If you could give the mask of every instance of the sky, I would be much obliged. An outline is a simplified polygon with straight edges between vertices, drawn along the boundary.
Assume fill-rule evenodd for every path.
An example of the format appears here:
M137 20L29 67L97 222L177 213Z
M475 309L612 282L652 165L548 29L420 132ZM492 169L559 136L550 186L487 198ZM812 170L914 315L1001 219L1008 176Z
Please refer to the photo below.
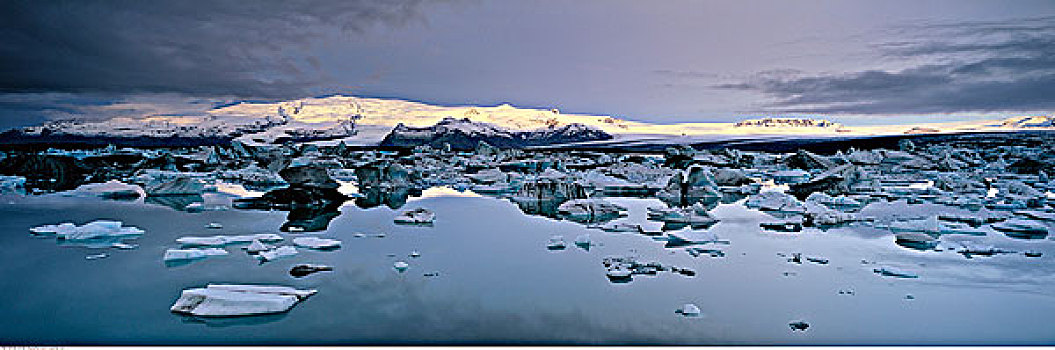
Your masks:
M735 121L756 116L819 116L851 125L890 124L994 118L1027 114L1052 114L1055 103L1055 1L905 0L867 1L790 1L452 0L236 1L232 0L144 1L123 0L37 1L6 0L0 3L0 129L37 124L48 119L98 119L159 114L196 114L215 106L240 101L274 101L337 94L404 99L444 105L494 105L505 103L526 107L558 108L565 113L599 114L655 123Z

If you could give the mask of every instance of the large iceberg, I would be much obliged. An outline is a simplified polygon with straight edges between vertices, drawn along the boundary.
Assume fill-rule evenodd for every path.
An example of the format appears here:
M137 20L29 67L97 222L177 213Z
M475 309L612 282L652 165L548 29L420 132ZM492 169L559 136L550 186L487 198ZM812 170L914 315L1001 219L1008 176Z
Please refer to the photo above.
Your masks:
M103 220L97 220L80 226L70 223L64 223L56 225L45 225L36 227L29 229L32 233L40 235L55 235L57 239L73 241L121 237L129 237L143 235L145 231L136 227L125 227L121 221Z
M141 186L126 184L117 180L112 180L105 183L95 183L82 185L73 190L64 193L68 196L89 197L99 197L109 199L136 199L144 196L144 192Z
M594 222L611 220L626 215L627 208L599 199L575 199L561 204L558 208L558 214L573 221L586 222Z
M253 285L234 285L210 284L203 288L195 288L184 290L179 298L172 306L170 310L175 313L206 317L223 317L256 315L286 312L299 302L316 293L316 290L299 290L285 286Z

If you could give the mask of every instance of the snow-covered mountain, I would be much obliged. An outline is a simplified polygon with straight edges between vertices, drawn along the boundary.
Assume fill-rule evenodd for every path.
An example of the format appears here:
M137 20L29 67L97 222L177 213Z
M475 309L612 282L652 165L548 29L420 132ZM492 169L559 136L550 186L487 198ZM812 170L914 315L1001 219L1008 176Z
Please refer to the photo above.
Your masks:
M1017 128L1025 128L1029 129L1038 128L1051 128L1055 127L1055 116L1025 116L1021 117L1016 117L1005 119L1000 125L1004 127Z
M0 142L7 143L26 141L51 142L68 139L81 140L100 138L112 142L124 139L211 139L215 142L237 139L247 144L266 144L328 140L335 143L339 140L351 145L378 145L399 125L398 136L407 139L415 128L429 128L441 123L445 118L466 119L474 123L483 123L510 132L552 130L578 125L562 132L571 133L580 127L604 132L618 140L646 138L660 142L684 143L688 139L731 137L807 136L811 137L892 135L910 133L935 133L1055 129L1052 117L1017 117L1004 120L876 126L846 126L823 119L769 118L747 120L737 123L701 123L655 124L631 121L603 115L565 114L555 109L518 108L506 104L492 107L466 106L439 106L410 101L337 95L270 103L240 103L208 110L199 115L179 116L151 115L133 118L117 118L104 121L57 121L0 134ZM549 138L553 140L570 139L562 136Z
M562 126L548 126L532 130L511 130L488 123L474 122L469 119L445 118L432 127L411 127L400 123L391 131L379 145L384 146L411 147L421 145L428 145L438 149L448 144L455 149L474 149L481 141L494 146L505 148L516 148L532 146L603 140L613 139L611 135L597 128L578 124L570 124Z
M798 118L782 118L768 117L770 118L750 119L735 123L735 127L759 127L772 128L777 127L812 128L842 128L841 124L822 119Z

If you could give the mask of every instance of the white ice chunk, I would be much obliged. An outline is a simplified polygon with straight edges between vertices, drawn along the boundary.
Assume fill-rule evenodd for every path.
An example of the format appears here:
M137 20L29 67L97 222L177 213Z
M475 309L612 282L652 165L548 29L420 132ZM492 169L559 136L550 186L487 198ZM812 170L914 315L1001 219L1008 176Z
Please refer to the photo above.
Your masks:
M273 249L274 247L266 244L258 240L253 240L247 248L246 246L246 251L250 254L255 254Z
M283 246L267 251L261 252L256 256L260 259L264 261L270 261L285 257L296 255L298 253L294 246Z
M221 256L228 255L227 251L221 248L191 248L187 249L169 249L165 251L163 259L165 262L169 262L202 259L211 256Z
M676 312L684 316L689 317L698 317L701 313L699 307L693 304L689 303L690 304L685 304L679 309Z
M418 208L402 212L394 218L394 222L398 224L432 224L435 219L435 215L433 212L423 208Z
M65 192L64 195L69 196L94 197L99 197L111 199L127 199L138 198L144 196L144 190L139 186L126 184L115 179L105 183L95 183L82 185L73 190Z
M296 246L314 249L332 249L337 248L341 246L341 241L334 239L321 238L313 237L298 237L293 239L293 242Z
M566 248L566 244L564 240L563 236L555 235L550 238L547 244L547 249L554 250L560 250Z
M250 243L255 240L263 242L277 242L283 239L280 235L274 234L253 234L249 235L225 236L224 235L210 236L191 236L178 238L176 242L186 246L220 246L229 244L246 243Z
M119 237L138 236L146 232L136 227L124 227L122 222L109 220L97 220L81 226L77 226L71 223L64 223L56 225L45 225L32 228L29 230L36 234L54 234L57 239L75 241Z
M282 286L250 285L217 285L211 284L203 288L196 288L184 290L179 298L171 308L172 312L197 316L211 317L256 315L286 312L298 302L316 293L316 290L298 290L290 287Z

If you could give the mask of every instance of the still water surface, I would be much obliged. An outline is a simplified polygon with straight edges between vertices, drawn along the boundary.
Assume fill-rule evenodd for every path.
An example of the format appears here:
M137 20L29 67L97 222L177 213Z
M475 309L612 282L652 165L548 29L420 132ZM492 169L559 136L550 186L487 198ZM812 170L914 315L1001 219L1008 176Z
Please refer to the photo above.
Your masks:
M773 217L735 203L721 204L710 212L721 221L708 229L732 244L712 246L725 251L725 257L691 256L682 248L665 248L663 242L635 233L608 233L576 223L523 214L513 202L434 188L400 208L426 207L437 213L434 227L397 226L391 222L397 211L386 207L360 208L349 201L324 232L281 234L289 240L299 234L341 239L343 247L335 251L299 250L299 255L262 264L235 246L227 246L230 255L169 267L160 260L165 249L178 247L174 239L188 235L278 233L287 213L239 210L189 213L154 204L57 196L0 196L0 344L388 344L392 343L663 344L1050 344L1055 342L1055 251L1050 240L1016 240L989 229L987 237L942 236L943 244L966 240L1015 251L1032 250L1044 253L1039 259L1013 254L967 259L953 251L917 251L897 246L890 232L862 225L785 234L760 230L757 223ZM168 312L181 290L210 283L280 284L320 291L284 315L201 320ZM115 219L146 230L135 250L100 249L56 244L55 239L30 236L29 227L69 221L79 224L98 219ZM613 284L606 278L602 258L625 255L696 270L695 278L671 273L635 277L631 283ZM899 202L870 204L861 214L885 218L898 214L924 215L941 208L931 204L907 206ZM623 220L658 230L662 223L645 221L646 207L664 205L656 199L610 198L612 202L631 208ZM335 269L301 278L289 277L288 270L297 263L327 264ZM880 265L898 267L921 275L917 280L882 277L871 271ZM778 253L828 258L830 264L790 263ZM688 319L673 312L687 302L701 308L702 317ZM545 246L551 235L563 235L569 248L552 252ZM588 232L596 245L587 251L571 244L575 237ZM800 319L810 324L806 332L793 332L787 324ZM400 260L410 263L409 271L398 274L391 265ZM91 261L84 257L104 251L110 257ZM204 229L209 222L223 223L223 230Z

